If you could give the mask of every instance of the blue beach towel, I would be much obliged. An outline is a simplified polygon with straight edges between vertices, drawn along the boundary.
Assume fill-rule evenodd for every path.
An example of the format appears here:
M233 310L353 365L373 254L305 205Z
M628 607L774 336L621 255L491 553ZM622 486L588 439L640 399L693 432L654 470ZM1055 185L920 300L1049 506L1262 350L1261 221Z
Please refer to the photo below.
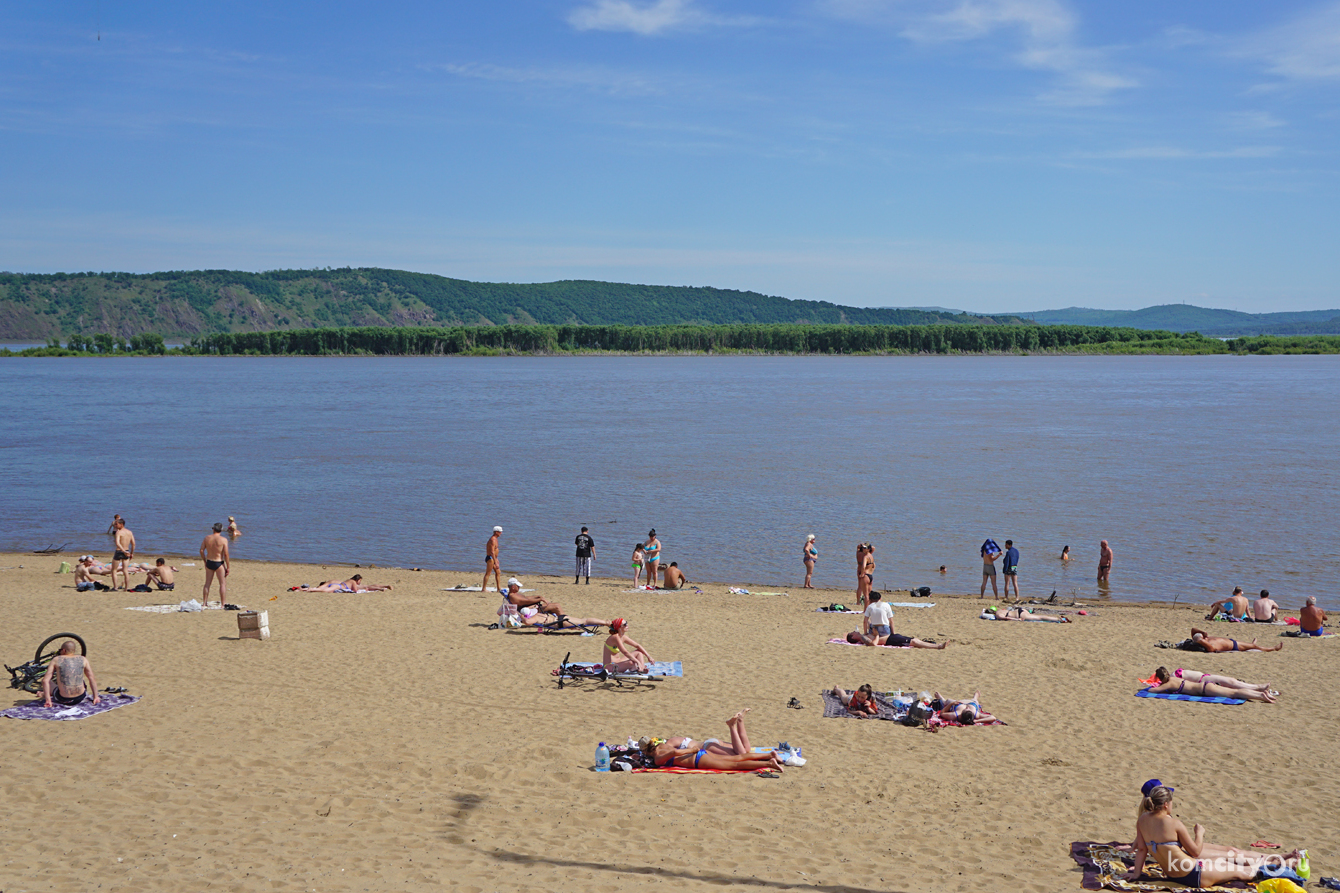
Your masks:
M658 661L649 664L646 675L652 676L683 677L682 661ZM567 666L594 670L602 665L594 662L570 662Z
M992 538L988 538L981 547L980 554L984 556L990 554L1002 553L1003 551Z
M1148 689L1143 689L1136 692L1136 697L1182 701L1187 701L1231 705L1240 705L1247 702L1242 699L1219 697L1209 697L1170 693L1155 693Z

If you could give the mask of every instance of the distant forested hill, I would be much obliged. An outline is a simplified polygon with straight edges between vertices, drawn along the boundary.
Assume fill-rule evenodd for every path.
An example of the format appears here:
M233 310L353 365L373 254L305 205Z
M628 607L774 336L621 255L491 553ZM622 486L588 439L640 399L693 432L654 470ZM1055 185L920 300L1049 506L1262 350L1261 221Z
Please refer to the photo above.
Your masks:
M481 283L417 273L373 268L330 270L291 270L254 273L216 270L160 273L0 274L0 340L33 340L103 333L122 338L150 332L173 338L214 333L352 326L412 326L534 324L585 325L754 324L778 323L927 325L960 324L1022 324L1019 319L901 309L859 308L717 288L637 285L590 281L566 281L538 284Z
M1155 306L1133 311L1116 311L1074 307L1058 310L1011 314L1047 325L1111 326L1186 332L1197 331L1203 334L1223 337L1260 334L1296 335L1313 334L1340 334L1340 309L1330 310L1253 314L1230 310L1204 308L1185 304Z

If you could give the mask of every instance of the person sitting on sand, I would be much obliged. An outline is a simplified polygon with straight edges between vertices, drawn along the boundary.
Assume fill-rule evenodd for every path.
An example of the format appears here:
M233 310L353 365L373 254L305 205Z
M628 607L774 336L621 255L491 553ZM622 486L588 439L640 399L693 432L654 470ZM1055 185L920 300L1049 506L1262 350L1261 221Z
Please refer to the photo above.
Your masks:
M943 700L938 692L934 692L932 698L932 706L938 701L942 704L939 709L940 716L943 721L966 726L970 725L988 723L996 721L994 715L984 710L980 704L980 692L975 692L972 700Z
M662 580L660 588L666 590L680 590L689 582L685 576L679 569L676 562L672 562L662 570Z
M616 618L608 624L611 633L604 643L602 664L608 671L645 673L648 665L654 661L645 648L627 636L628 621L623 618ZM620 654L624 655L624 660L617 659Z
M1148 691L1158 694L1183 694L1195 696L1233 698L1274 703L1276 693L1270 690L1268 685L1254 685L1229 677L1206 674L1179 668L1174 676L1164 667L1159 667L1155 673L1158 683L1148 687Z
M1021 607L1012 607L1000 608L996 606L990 606L984 610L982 615L984 619L989 615L991 619L998 621L1016 621L1062 623L1071 623L1070 617L1040 615L1028 612Z
M1258 598L1252 602L1252 609L1251 618L1254 622L1263 623L1275 623L1278 619L1278 604L1271 599L1268 590L1262 589Z
M106 590L110 588L106 584L92 579L93 575L108 576L110 571L100 569L94 565L94 561L92 555L85 555L80 558L74 569L76 591Z
M1300 611L1300 634L1310 636L1321 636L1325 634L1324 625L1326 618L1326 613L1316 605L1316 597L1308 596L1305 605Z
M873 690L869 684L865 684L856 690L850 693L835 685L830 692L840 700L850 713L860 718L873 717L878 717L878 707L875 701Z
M60 647L57 655L48 666L41 682L45 708L53 708L53 701L63 706L72 706L80 703L91 694L93 706L100 702L96 679L87 658L74 652L79 646L72 640L66 640ZM53 691L53 675L55 686Z
M146 571L146 585L151 588L156 586L158 591L172 591L175 587L175 576L176 568L167 564L164 558L159 557L156 561L156 566Z
M1279 643L1275 648L1265 648L1258 645L1255 639L1248 643L1242 643L1237 640L1225 637L1211 636L1200 630L1192 628L1189 650L1202 651L1208 653L1218 653L1234 651L1281 651L1284 643Z
M721 747L705 745L701 747L686 746L676 747L667 739L643 737L639 742L639 748L650 765L658 768L671 766L688 769L735 770L760 770L783 771L783 766L776 753L754 754L744 727L744 714L748 711L741 711L727 721L732 743L731 752L723 753Z
M1205 619L1214 620L1222 610L1226 620L1240 622L1247 618L1249 605L1248 600L1240 587L1235 587L1231 596L1217 601L1211 605L1210 612Z
M1127 880L1135 881L1143 874L1146 857L1152 854L1165 879L1192 888L1207 887L1234 880L1249 882L1256 878L1263 865L1270 864L1307 871L1305 851L1296 850L1284 857L1259 855L1204 843L1205 828L1198 824L1194 825L1194 835L1188 832L1182 821L1171 815L1171 800L1174 789L1160 784L1150 785L1147 781L1136 829L1134 868L1126 875Z
M947 643L936 644L912 637L902 635L892 632L883 644L886 647L909 647L942 650L946 647ZM868 636L859 631L854 631L847 633L846 640L849 644L875 646L875 636L871 635Z

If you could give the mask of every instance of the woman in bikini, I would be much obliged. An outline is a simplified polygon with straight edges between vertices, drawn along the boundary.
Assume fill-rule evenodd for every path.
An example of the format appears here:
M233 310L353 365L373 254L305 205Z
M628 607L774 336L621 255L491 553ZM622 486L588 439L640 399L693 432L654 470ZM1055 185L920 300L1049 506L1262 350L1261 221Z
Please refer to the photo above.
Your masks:
M990 618L999 621L1047 622L1056 623L1068 623L1072 622L1067 616L1045 616L1028 613L1021 607L1009 607L1003 608L992 606L983 610L982 619Z
M1061 553L1059 560L1063 562L1067 562L1072 560L1070 553L1069 546L1065 545Z
M609 624L610 634L604 644L602 663L606 670L617 672L631 672L644 673L653 660L645 649L626 635L628 623L624 618L616 618ZM617 660L621 653L626 660Z
M653 589L657 588L658 580L658 566L661 548L661 544L653 527L648 534L648 538L643 546L644 560L646 568L646 581L648 588Z
M1197 650L1209 653L1218 653L1236 651L1281 651L1284 643L1279 643L1273 648L1265 648L1258 645L1255 639L1248 643L1242 643L1237 640L1225 637L1211 636L1201 630L1192 627L1191 650Z
M818 557L818 551L815 543L816 537L812 534L808 534L802 552L802 558L806 571L804 584L803 588L814 588L811 583L812 574Z
M673 766L688 769L739 770L751 771L763 769L781 772L783 767L775 752L764 754L753 753L744 726L745 709L727 721L731 739L731 750L727 752L721 742L706 743L699 747L694 747L691 739L664 739L643 737L639 742L639 747L652 766L660 768ZM674 746L677 740L682 746Z
M1166 668L1159 667L1162 675L1159 684L1148 687L1149 692L1160 694L1184 694L1193 696L1229 698L1274 703L1276 699L1274 693L1267 689L1259 689L1243 683L1238 687L1207 681L1205 674L1194 674L1203 677L1198 680L1190 678L1195 671L1179 670L1179 677L1170 677Z
M1194 824L1194 835L1188 832L1182 821L1171 814L1172 788L1158 785L1149 789L1142 800L1137 826L1134 867L1126 878L1133 881L1143 874L1146 857L1151 854L1167 880L1189 887L1210 886L1233 880L1252 881L1264 863L1291 868L1296 868L1306 853L1296 850L1284 857L1264 856L1204 843L1204 826Z
M1269 683L1255 684L1246 682L1235 678L1217 674L1210 674L1188 669L1179 668L1171 672L1165 667L1160 666L1156 669L1154 676L1160 684L1175 679L1184 679L1190 682L1201 683L1207 683L1239 690L1271 691L1274 696L1279 694L1271 689Z
M984 710L980 704L980 692L975 692L971 700L943 700L938 692L934 692L931 701L931 705L933 709L939 704L938 711L942 720L966 726L983 723L988 723L996 721L994 715Z
M863 555L861 559L861 568L859 582L861 589L858 595L858 600L863 609L868 605L869 595L873 588L873 574L876 564L874 557L875 547L871 544L865 542Z

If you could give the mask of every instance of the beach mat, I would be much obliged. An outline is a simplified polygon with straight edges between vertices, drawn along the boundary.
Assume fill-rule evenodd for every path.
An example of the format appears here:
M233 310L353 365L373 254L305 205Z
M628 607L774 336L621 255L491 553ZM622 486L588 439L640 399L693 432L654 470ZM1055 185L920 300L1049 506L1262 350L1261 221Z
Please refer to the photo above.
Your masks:
M848 642L842 638L829 639L827 644L847 645L853 647L874 647L894 649L911 649L912 645L900 646L885 645L879 646L867 646Z
M828 718L862 719L852 714L831 691L819 692L824 703L823 717ZM901 721L906 715L906 710L898 711L891 699L877 693L874 697L878 713L877 717L868 717L891 721Z
M1192 888L1166 881L1147 873L1151 870L1158 874L1158 866L1147 864L1146 873L1138 882L1125 881L1125 875L1130 869L1134 854L1123 853L1115 849L1122 844L1114 843L1103 844L1090 841L1078 841L1071 844L1071 856L1081 869L1083 875L1080 886L1087 890L1099 890L1106 889L1144 893L1163 893L1161 891L1198 889L1208 891L1237 891L1254 888L1244 882L1234 881L1227 884L1198 888Z
M577 635L589 637L596 635L596 633L581 627L556 629L537 627L511 627L504 630L511 634L534 635Z
M1155 693L1146 688L1136 692L1134 696L1142 698L1159 699L1230 705L1240 705L1247 702L1243 699L1220 697L1211 697L1172 693Z
M737 587L728 587L731 594L745 595L776 596L789 597L789 593L776 591L753 591Z
M29 720L77 720L100 714L116 708L133 704L141 700L141 696L134 696L122 694L102 694L100 698L100 704L94 705L90 699L72 706L65 706L53 701L53 708L46 708L41 699L0 711L0 716L11 718Z
M966 726L956 721L949 721L944 719L937 713L927 719L927 726L933 730L944 728L972 728L992 726L999 726L1008 725L1003 720L995 719L988 721L979 721L975 722L970 726Z
M656 661L648 665L646 674L622 674L620 675L683 677L682 661ZM586 671L593 671L602 666L597 662L570 662L566 665L571 668L576 668Z
M156 605L125 607L126 610L163 614L170 613L195 613L182 610L179 603L168 605ZM213 603L208 606L202 606L200 610L223 610L223 606Z
M701 774L753 774L768 770L750 769L726 770L686 768L671 766L657 768L649 767L636 767L630 771L637 773L650 773ZM757 754L765 754L772 753L776 748L758 747L752 747L751 752ZM801 756L803 748L796 748L794 752L796 756Z
M892 607L913 608L927 608L936 607L935 603L899 603L885 602ZM861 615L865 612L858 610L832 611L825 607L820 607L815 609L818 613L839 614L848 614Z
M650 592L679 593L684 593L691 592L701 594L705 591L696 586L687 586L681 589L673 589L642 587L636 589L622 590L624 594L636 594Z
M439 591L448 592L484 592L481 586L476 585L474 586L460 586L443 588ZM532 592L536 590L524 588L519 592ZM497 590L490 589L489 592L495 594L502 594Z

